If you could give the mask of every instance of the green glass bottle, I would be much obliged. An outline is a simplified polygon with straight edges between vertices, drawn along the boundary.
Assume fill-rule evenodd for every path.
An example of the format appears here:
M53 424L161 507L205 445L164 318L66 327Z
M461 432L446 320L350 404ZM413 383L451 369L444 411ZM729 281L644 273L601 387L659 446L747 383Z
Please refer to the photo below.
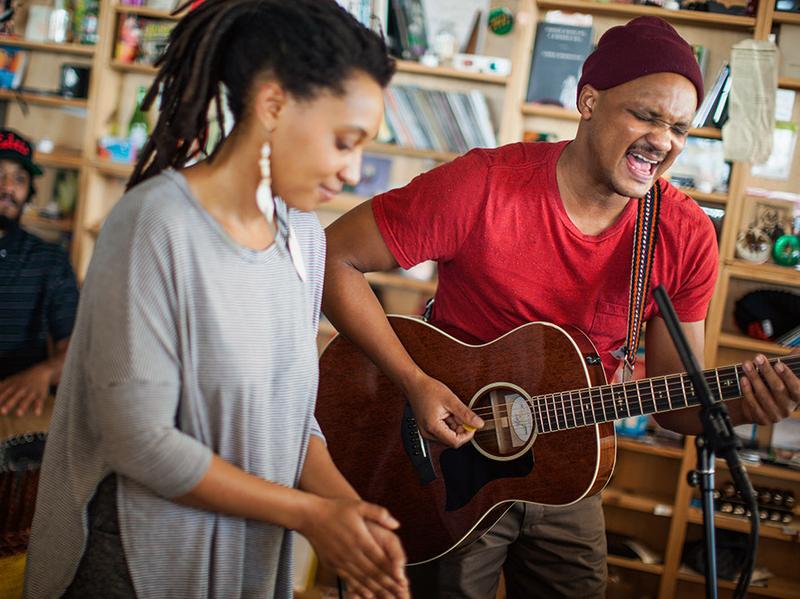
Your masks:
M128 137L131 143L138 153L144 146L149 134L149 123L145 113L142 109L142 103L147 92L146 86L140 86L137 91L136 102L135 108L128 125Z

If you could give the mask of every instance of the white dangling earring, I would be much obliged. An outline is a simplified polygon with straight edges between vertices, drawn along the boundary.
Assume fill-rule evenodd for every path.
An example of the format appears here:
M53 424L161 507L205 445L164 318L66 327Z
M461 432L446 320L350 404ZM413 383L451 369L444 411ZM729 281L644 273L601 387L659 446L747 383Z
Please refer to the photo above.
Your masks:
M270 162L271 148L268 141L262 145L259 164L261 175L261 179L258 186L256 198L258 207L264 215L269 223L273 224L275 208L271 187L271 171Z

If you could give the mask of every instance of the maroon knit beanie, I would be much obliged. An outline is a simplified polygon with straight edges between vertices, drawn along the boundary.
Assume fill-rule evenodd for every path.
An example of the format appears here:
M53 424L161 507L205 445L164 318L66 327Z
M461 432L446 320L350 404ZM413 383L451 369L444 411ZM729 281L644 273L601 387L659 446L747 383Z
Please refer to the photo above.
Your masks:
M578 95L585 84L589 84L599 90L604 90L650 74L665 72L677 73L689 79L697 91L697 106L703 101L704 94L702 74L691 47L677 32L673 27L661 18L650 16L642 16L634 19L623 26L612 27L602 35L594 52L588 56L583 66L582 75L578 84Z

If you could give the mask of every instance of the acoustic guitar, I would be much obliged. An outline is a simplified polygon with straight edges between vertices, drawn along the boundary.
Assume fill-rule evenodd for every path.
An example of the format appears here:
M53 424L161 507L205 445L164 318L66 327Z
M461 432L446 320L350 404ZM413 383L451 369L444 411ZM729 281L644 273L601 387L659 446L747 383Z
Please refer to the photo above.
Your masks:
M681 374L607 385L599 354L587 336L577 329L540 322L526 324L485 345L467 345L417 318L390 316L390 323L412 358L429 375L441 381L486 422L470 442L455 450L422 438L406 397L346 336L335 336L320 357L320 382L316 415L335 463L364 499L386 507L401 523L399 534L411 565L435 559L479 538L517 501L564 506L601 491L611 477L617 455L613 420L685 408L699 404L688 376ZM724 400L740 397L741 365L705 370L704 374L713 393ZM800 355L781 359L796 373L800 373Z

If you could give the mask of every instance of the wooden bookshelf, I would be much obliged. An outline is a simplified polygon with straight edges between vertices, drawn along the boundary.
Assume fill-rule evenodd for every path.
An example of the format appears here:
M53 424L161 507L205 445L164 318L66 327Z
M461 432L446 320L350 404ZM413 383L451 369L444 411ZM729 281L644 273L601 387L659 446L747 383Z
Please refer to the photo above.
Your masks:
M413 290L432 295L435 293L437 285L436 281L423 281L397 274L376 272L371 273L367 273L366 277L370 284L392 288L407 289Z
M28 209L23 214L21 222L22 226L29 226L36 227L64 232L70 232L73 228L73 221L71 218L67 219L56 219L41 216L35 209Z
M747 278L757 280L766 283L788 286L800 286L800 270L789 267L783 267L772 263L758 264L753 264L737 258L733 258L725 260L725 264L730 270L731 275L740 278Z
M534 103L524 103L521 110L524 115L551 118L565 120L579 121L581 117L576 109L570 109L559 106Z
M641 561L609 554L607 560L607 564L631 570L659 575L663 574L664 568L662 564L647 564Z
M371 143L366 147L366 151L385 154L435 160L439 162L448 162L458 157L460 154L452 152L446 152L402 146L394 144L378 143Z
M800 25L800 12L795 12L775 11L773 14L773 22L779 24L787 24Z
M617 440L618 450L622 450L636 452L644 454L680 460L683 456L683 447L670 445L658 442L646 442L637 439L617 436Z
M778 87L785 89L800 91L800 78L782 77L779 80Z
M124 179L128 179L131 175L133 173L134 165L130 164L113 162L108 160L98 159L96 158L89 161L90 166L95 169L101 174L110 177Z
M486 83L498 85L505 85L508 81L508 76L494 74L478 73L469 72L445 66L430 67L417 62L404 60L397 60L397 71L403 73L409 73L434 77L455 79L478 83Z
M34 158L36 163L44 167L75 169L79 169L83 166L84 162L81 151L62 148L56 148L53 152L47 153L37 151Z
M28 50L80 56L93 56L95 52L95 46L88 44L60 43L30 41L20 37L0 35L0 45L15 47Z
M149 18L169 20L176 21L180 20L185 13L181 13L177 15L173 15L170 11L155 9L143 6L132 6L121 4L115 5L115 10L117 14L134 15Z
M710 139L715 139L722 140L722 133L721 129L710 127L703 127L701 128L694 128L690 129L690 136L705 138Z
M773 343L752 338L737 334L721 332L718 338L718 344L723 347L744 350L750 352L781 356L790 354L792 348L786 347Z
M60 108L68 107L85 109L89 105L86 99L67 98L61 96L44 94L14 90L0 89L0 100L17 101L44 106Z
M110 63L111 68L117 71L121 72L136 73L150 75L154 75L159 71L154 65L135 63L128 63L117 60L112 60Z
M783 541L794 541L800 538L800 530L791 526L773 524L761 522L760 531L760 537ZM715 512L714 517L716 527L722 529L745 533L749 533L751 524L748 518L742 517L730 516L719 512ZM703 517L701 509L692 507L689 510L688 523L703 525Z
M672 515L673 507L673 499L669 497L660 498L652 497L637 493L629 493L616 488L612 485L603 490L602 496L604 505L612 506L620 508L659 516L668 517Z
M752 17L686 10L670 10L652 6L606 2L594 2L582 0L542 0L536 3L540 10L559 10L567 12L577 12L627 18L632 18L640 16L656 16L675 23L733 29L750 30L756 26L756 19Z
M728 203L729 197L727 193L711 192L702 192L696 189L679 188L680 190L699 202L704 202L724 205Z
M747 591L749 595L787 599L797 599L798 595L797 588L797 582L774 577L769 579L766 586L758 585L750 585ZM701 585L705 585L705 578L697 574L681 571L678 574L678 579L682 581ZM733 590L737 587L734 582L719 579L718 584L719 588L727 590Z

